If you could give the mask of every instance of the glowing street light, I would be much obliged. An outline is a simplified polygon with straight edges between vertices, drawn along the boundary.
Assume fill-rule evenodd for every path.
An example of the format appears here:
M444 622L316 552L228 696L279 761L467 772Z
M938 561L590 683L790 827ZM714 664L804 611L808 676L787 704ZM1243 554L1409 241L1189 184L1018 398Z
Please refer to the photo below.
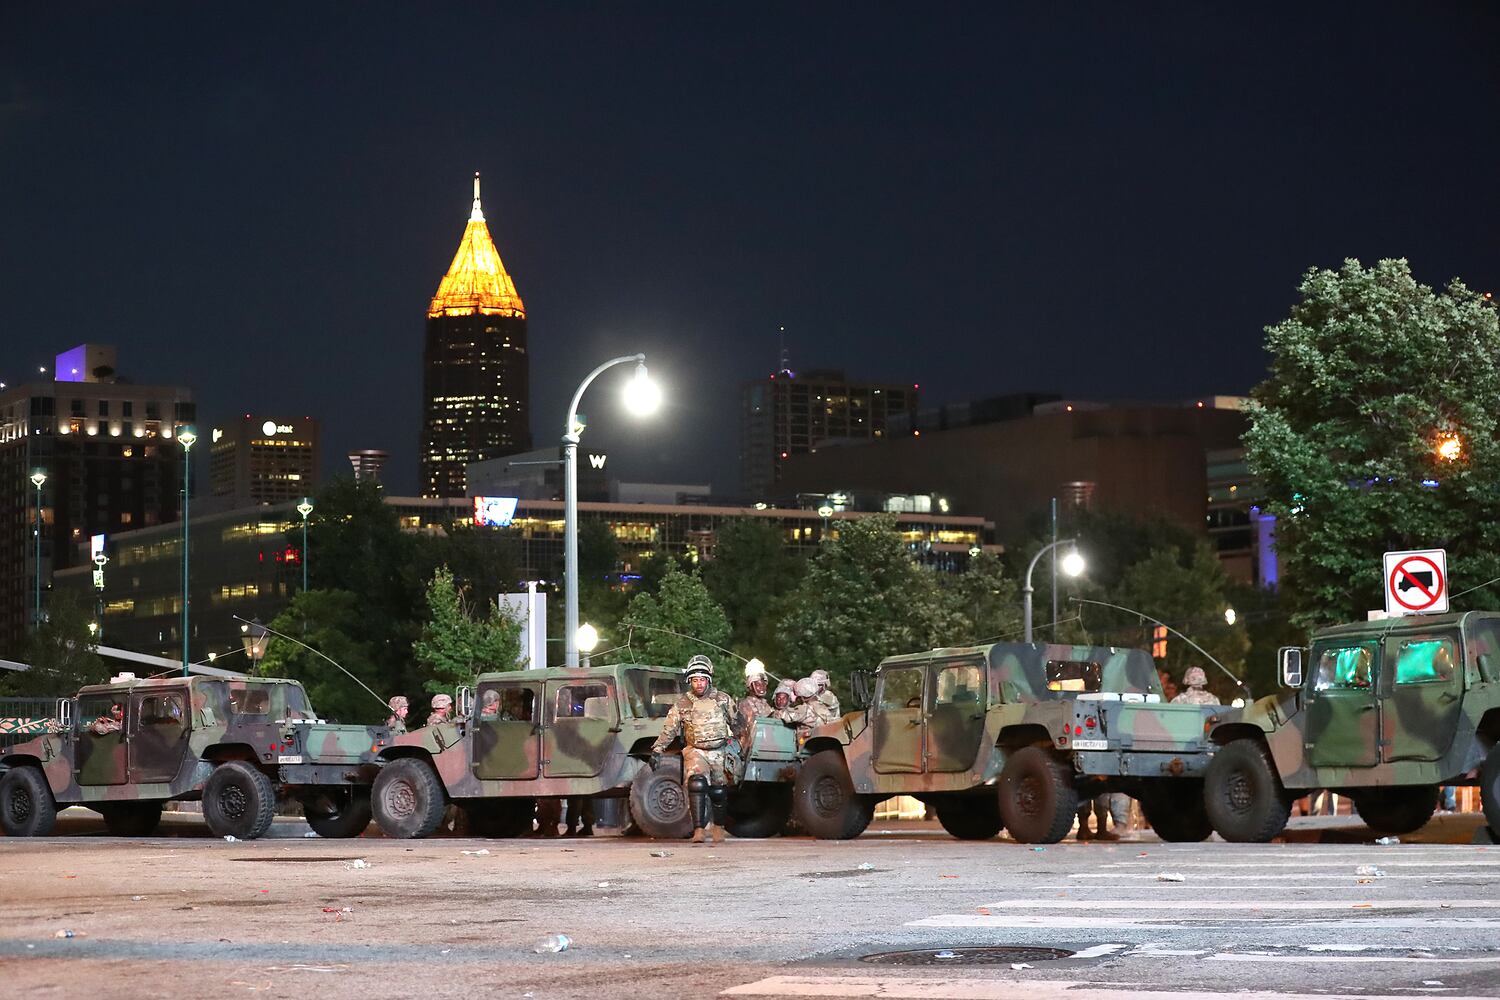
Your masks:
M191 427L185 427L176 434L184 452L182 502L182 607L181 616L183 677L189 676L189 633L190 611L189 582L189 513L190 491L190 448L198 439Z
M1233 626L1237 620L1237 613L1234 608L1230 607L1224 611L1224 618L1227 625Z
M1032 642L1032 601L1034 590L1032 584L1032 575L1036 565L1043 555L1060 545L1076 545L1076 539L1060 539L1042 547L1033 558L1028 567L1022 592L1023 605L1024 642ZM1086 568L1084 559L1075 547L1063 557L1060 567L1067 576L1076 577L1082 574Z
M36 489L35 522L34 528L35 542L35 602L33 624L33 629L39 628L41 623L41 581L42 489L47 479L46 473L38 469L29 478Z
M257 617L250 622L241 624L242 642L245 652L252 665L252 673L258 672L258 667L266 652L270 633L264 626Z
M576 645L583 655L582 666L590 667L590 655L597 646L599 641L599 635L597 629L586 621L578 628L576 636Z
M307 530L308 518L314 507L309 498L304 497L299 505L295 508L302 518L302 544L301 559L303 571L303 593L308 590L308 564L309 560L308 551Z
M646 416L658 409L662 398L661 389L649 378L643 353L611 359L598 366L584 378L572 398L566 417L562 439L563 459L565 470L565 567L564 571L565 615L564 629L565 647L565 666L575 669L579 665L577 493L577 448L583 428L579 422L577 413L583 394L595 378L612 367L632 363L636 366L634 376L625 387L624 402L628 411L637 416Z
M1453 462L1462 457L1463 449L1461 438L1456 433L1441 437L1436 446L1436 454L1445 461Z

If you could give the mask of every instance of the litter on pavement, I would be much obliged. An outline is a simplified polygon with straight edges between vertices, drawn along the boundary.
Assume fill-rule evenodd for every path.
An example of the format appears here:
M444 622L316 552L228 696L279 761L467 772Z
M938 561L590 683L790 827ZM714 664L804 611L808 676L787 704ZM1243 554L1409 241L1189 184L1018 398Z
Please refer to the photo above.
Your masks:
M1168 872L1163 872L1158 874L1157 881L1162 882L1169 882L1178 883L1186 881L1185 875L1180 873Z

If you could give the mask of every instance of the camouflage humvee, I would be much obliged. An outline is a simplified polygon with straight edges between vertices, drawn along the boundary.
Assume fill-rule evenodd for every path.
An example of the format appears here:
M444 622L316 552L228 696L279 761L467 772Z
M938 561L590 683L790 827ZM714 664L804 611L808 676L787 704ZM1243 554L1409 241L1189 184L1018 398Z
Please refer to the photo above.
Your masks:
M794 818L807 830L822 839L855 837L869 824L876 801L895 795L913 795L934 806L945 830L962 839L987 839L1005 828L1020 842L1058 842L1071 828L1080 798L1120 790L1138 798L1149 821L1164 840L1202 840L1212 832L1202 808L1202 780L1212 749L1205 736L1206 722L1223 707L1162 703L1159 677L1150 656L1142 650L1046 644L1003 644L941 649L885 659L876 673L871 706L814 731L806 740L792 796Z
M357 836L369 822L368 787L379 765L375 753L389 738L385 729L331 725L317 721L300 683L272 678L224 679L204 676L139 679L127 673L106 684L84 687L44 726L45 734L0 750L0 826L12 836L46 836L51 830L58 806L83 805L101 813L111 834L145 836L156 830L165 801L201 799L206 823L217 836L260 837L270 825L278 788L301 800L308 823L323 837Z
M644 762L669 710L685 688L681 669L633 664L616 664L584 668L511 671L481 674L471 696L465 692L460 702L471 703L454 721L423 727L396 737L377 754L383 764L371 791L374 815L383 832L392 837L426 837L438 829L449 801L464 808L470 832L484 836L515 836L530 831L538 797L629 796L636 822L653 835L676 835L672 823L679 807L684 821L687 815L680 788L667 781L666 767L654 773Z
M1313 635L1310 650L1281 650L1282 682L1290 691L1260 699L1240 711L1226 713L1209 735L1219 748L1206 776L1206 806L1215 830L1228 841L1266 841L1280 833L1288 819L1292 799L1319 788L1351 796L1357 812L1370 827L1384 833L1407 833L1424 825L1436 809L1439 785L1474 784L1476 768L1487 825L1500 833L1500 653L1500 613L1477 611L1354 623L1320 630Z

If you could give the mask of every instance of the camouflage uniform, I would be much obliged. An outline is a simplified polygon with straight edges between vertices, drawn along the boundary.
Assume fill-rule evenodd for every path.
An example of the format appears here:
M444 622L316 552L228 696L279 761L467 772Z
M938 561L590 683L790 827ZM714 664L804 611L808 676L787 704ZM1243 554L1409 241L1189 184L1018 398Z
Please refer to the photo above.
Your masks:
M751 694L740 700L737 706L737 710L743 721L747 724L752 724L756 719L773 715L774 709L767 698Z
M837 718L841 715L839 698L831 691L829 675L826 670L817 669L809 676L819 685L819 692L816 699L828 710L831 718Z
M446 694L439 694L434 696L431 703L433 711L428 716L426 722L428 726L454 721L451 711L453 704L453 698Z
M683 780L696 775L706 776L711 784L720 785L727 783L725 768L725 747L731 738L737 736L740 727L733 703L727 694L711 688L702 698L690 692L683 694L668 712L660 734L652 748L652 753L660 753L680 734L684 740L683 761Z
M391 731L393 735L401 735L407 732L403 716L399 710L409 708L407 697L398 695L392 697L388 703L392 713L386 721L386 725Z
M1183 680L1188 689L1170 700L1175 704L1187 704L1210 705L1220 704L1219 699L1206 690L1207 679L1202 667L1192 666L1185 672Z
M122 727L121 721L108 716L101 716L88 725L88 730L92 735L100 736L120 731Z

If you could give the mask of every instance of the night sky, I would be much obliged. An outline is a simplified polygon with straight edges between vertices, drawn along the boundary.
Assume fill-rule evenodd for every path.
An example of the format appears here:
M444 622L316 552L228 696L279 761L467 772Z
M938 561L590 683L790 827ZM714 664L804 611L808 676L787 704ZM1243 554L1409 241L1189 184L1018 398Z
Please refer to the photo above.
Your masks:
M1036 388L1087 398L1177 399L1248 390L1262 374L1261 328L1285 316L1305 268L1404 255L1424 282L1499 286L1500 226L1495 200L1500 148L1500 8L1486 4L1325 5L1011 4L576 5L11 3L0 10L0 380L16 383L57 352L85 340L117 344L123 375L193 388L203 424L246 410L315 415L323 421L326 468L342 472L350 447L389 449L388 488L414 493L425 308L464 231L473 170L482 171L488 225L529 311L535 440L555 441L569 394L593 362L642 348L665 383L671 409L650 424L632 424L602 392L586 398L589 446L608 449L616 477L737 486L738 383L773 371L783 324L794 368L843 367L854 377L920 382L926 404Z

